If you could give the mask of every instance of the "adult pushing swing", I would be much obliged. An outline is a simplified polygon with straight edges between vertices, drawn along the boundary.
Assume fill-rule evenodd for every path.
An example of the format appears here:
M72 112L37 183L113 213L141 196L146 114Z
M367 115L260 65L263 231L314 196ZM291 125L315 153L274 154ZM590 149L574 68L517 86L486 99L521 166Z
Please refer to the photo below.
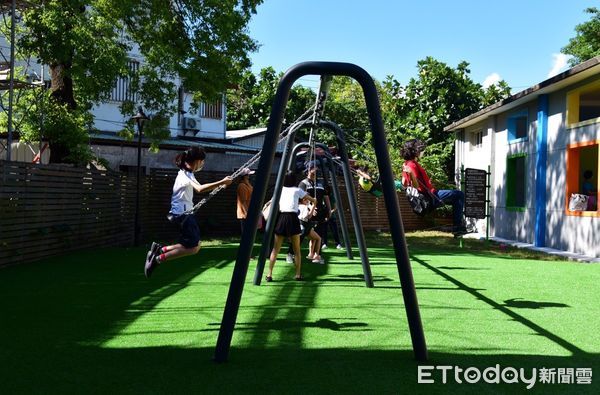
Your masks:
M393 177L376 87L372 79L365 70L353 64L333 62L306 62L294 66L285 73L278 86L264 141L253 193L247 218L240 243L217 341L214 358L218 362L227 361L253 245L256 234L258 218L265 199L268 177L273 163L276 146L290 90L294 82L304 75L340 75L352 77L362 86L372 131L373 141L382 183L384 198L389 219L391 233L414 353L417 360L423 361L427 359L427 349L418 304L398 202L393 183Z

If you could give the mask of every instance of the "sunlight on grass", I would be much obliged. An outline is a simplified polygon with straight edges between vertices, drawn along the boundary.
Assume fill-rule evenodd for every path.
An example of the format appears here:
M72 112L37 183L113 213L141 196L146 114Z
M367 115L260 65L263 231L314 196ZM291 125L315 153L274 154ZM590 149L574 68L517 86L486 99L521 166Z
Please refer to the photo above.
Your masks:
M12 361L3 370L8 393L39 393L38 381L50 393L70 393L75 388L91 388L103 393L124 387L133 393L270 393L385 393L424 392L416 382L416 368L394 253L389 234L366 234L374 288L366 288L358 251L354 249L355 260L347 260L344 250L325 250L326 265L304 263L305 282L293 281L293 266L286 264L281 253L274 272L274 282L252 285L256 261L250 263L227 364L217 365L212 360L239 243L234 239L207 241L199 254L160 266L149 280L142 275L144 248L110 248L78 252L32 264L3 269L0 278L0 310L3 314L0 358ZM600 279L600 265L548 260L547 256L520 250L499 250L497 244L465 239L465 248L459 248L457 240L440 233L410 233L407 238L420 312L430 357L429 364L465 366L566 367L600 367L600 307L596 290ZM430 393L500 391L500 387L476 386L467 388L458 386L432 386L425 389ZM300 367L305 375L292 383L289 377ZM544 393L562 393L566 387L544 387Z
M588 316L588 308L599 310L593 304L580 300L580 292L547 286L559 285L565 274L584 283L593 277L583 275L590 266L579 264L535 260L538 255L521 251L497 252L494 244L487 245L480 240L465 240L466 248L458 248L456 239L438 232L420 232L407 237L427 341L431 349L464 353L492 352L500 354L535 354L543 350L547 355L566 356L578 351L599 352L600 348L574 344L584 339L573 336L578 317ZM367 289L364 285L359 258L349 262L342 251L326 251L328 265L304 264L306 283L293 282L293 269L280 258L275 269L275 282L256 287L251 284L255 262L251 262L236 328L233 347L298 348L411 349L410 340L390 237L386 234L370 234L367 239L375 289ZM223 242L211 244L196 257L187 259L182 265L203 264L216 246L230 252L229 259L213 259L214 264L193 276L182 276L132 303L120 328L102 343L102 347L115 348L168 346L185 347L212 346L215 341L227 292L237 244ZM157 271L157 278L172 268L166 266ZM564 312L574 315L566 322L560 318ZM516 259L515 253L529 257Z

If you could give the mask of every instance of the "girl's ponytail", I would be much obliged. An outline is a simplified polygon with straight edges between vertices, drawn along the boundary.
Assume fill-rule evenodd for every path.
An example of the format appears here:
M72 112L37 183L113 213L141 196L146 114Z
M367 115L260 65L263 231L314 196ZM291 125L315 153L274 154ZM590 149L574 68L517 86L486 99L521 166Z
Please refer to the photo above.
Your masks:
M178 154L175 159L175 163L178 168L183 169L185 168L186 158L187 160L187 151L185 151L183 152Z
M191 164L198 160L204 160L206 156L204 149L200 146L194 146L189 148L185 151L177 155L175 159L175 164L181 169L185 169L185 163Z

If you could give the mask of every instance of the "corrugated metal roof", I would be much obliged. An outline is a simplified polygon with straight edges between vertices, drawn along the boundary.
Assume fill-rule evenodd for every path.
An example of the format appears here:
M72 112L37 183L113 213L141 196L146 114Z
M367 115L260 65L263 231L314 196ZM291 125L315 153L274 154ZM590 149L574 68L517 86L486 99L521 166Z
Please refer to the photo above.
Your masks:
M229 139L235 139L252 137L253 136L263 134L266 132L267 128L263 127L264 128L257 128L238 130L234 130L226 131L226 138Z
M187 140L174 138L170 138L162 141L158 147L166 148L170 146L175 147L187 147L191 145L200 145L206 149L210 149L230 151L255 153L261 150L256 148L238 144L203 140ZM137 139L131 140L113 133L101 132L93 132L89 134L90 138L94 142L98 142L107 143L111 142L137 145ZM149 139L142 137L142 145L149 145L151 141Z

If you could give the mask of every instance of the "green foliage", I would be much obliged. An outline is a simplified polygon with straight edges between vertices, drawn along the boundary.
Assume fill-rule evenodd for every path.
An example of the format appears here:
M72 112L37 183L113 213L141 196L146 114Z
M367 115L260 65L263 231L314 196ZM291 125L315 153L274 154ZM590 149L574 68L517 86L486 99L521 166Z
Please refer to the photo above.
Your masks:
M349 77L335 76L332 84L328 99L325 105L324 117L333 121L341 127L346 133L349 146L352 147L357 144L365 142L365 134L370 130L370 126L362 88L359 83ZM336 144L335 135L330 131L324 131L322 139L325 143ZM352 148L349 153L352 154ZM356 156L356 150L353 155Z
M472 81L469 75L468 63L462 62L455 68L429 57L418 62L418 78L412 78L405 87L390 75L382 84L376 81L392 164L396 174L400 174L404 160L399 151L406 140L418 138L428 143L427 151L422 163L438 186L442 187L452 183L454 178L454 134L442 131L444 127L501 99L509 96L510 90L506 82L502 81L485 89L479 84ZM346 132L349 154L361 164L372 168L377 167L362 86L348 77L335 76L325 105L324 118L332 120ZM245 73L241 84L235 90L228 91L228 129L240 129L266 125L280 76L271 68L262 69L258 78L249 72ZM290 93L286 121L291 122L314 104L315 93L296 84ZM319 141L328 144L336 144L332 131L320 130L318 136ZM299 138L307 138L308 130L298 133Z
M258 78L249 71L245 72L241 83L234 89L229 89L227 97L228 129L243 129L255 127L263 127L267 124L278 85L283 73L278 73L271 67L261 69ZM324 118L333 120L351 135L363 139L365 131L369 128L362 90L356 82L346 77L334 77L329 97L325 105ZM292 88L289 95L284 122L286 126L303 114L315 103L316 95L312 90L297 83ZM329 130L320 130L319 135L319 142L335 144L335 136ZM298 137L302 139L308 138L309 129L303 129L298 132Z
M511 90L504 81L485 89L479 84L471 80L467 62L461 62L455 69L430 57L417 62L418 78L412 78L405 87L390 76L384 81L381 96L382 110L390 148L390 155L397 174L401 172L402 160L400 150L406 140L417 138L427 142L428 147L422 163L432 178L441 187L454 181L454 160L453 156L454 134L443 131L444 127L485 107L509 95Z
M138 104L156 118L143 131L156 143L166 137L166 120L176 112L177 87L173 81L180 77L187 92L193 92L196 102L214 99L240 78L243 70L249 66L248 52L256 50L257 44L247 35L247 23L262 0L231 0L209 1L181 0L169 1L127 0L49 0L23 11L22 30L17 45L21 50L49 67L52 80L48 102L44 109L50 119L60 120L73 129L65 133L72 137L62 137L49 130L38 130L37 134L49 138L53 155L58 152L57 161L72 161L85 150L76 144L86 144L90 121L87 115L92 106L108 99L117 78L125 76L132 78L132 87L137 98L136 103L123 103L121 110L125 120L134 115ZM128 52L134 48L138 49L143 58L138 72L133 76L128 68ZM22 129L39 129L39 124L24 125ZM131 129L130 125L125 128L125 135Z
M67 105L52 99L49 91L45 91L39 88L25 89L16 91L13 107L13 128L19 132L20 140L29 143L47 140L53 143L52 149L64 153L64 161L69 163L82 164L87 163L94 158L93 154L88 144L89 140L87 132L91 126L93 120L89 112L79 109L69 109ZM0 114L0 128L6 130L8 121L8 114L3 110ZM4 91L0 96L0 100L6 107L8 100L8 92ZM25 79L21 69L16 76L16 80Z
M87 133L93 121L92 117L87 111L80 109L69 109L67 105L52 99L48 91L40 95L34 109L25 113L23 125L21 132L21 139L28 142L39 141L43 138L53 143L52 149L66 149L64 158L68 163L85 164L94 158L88 144L89 139ZM41 130L43 134L39 135Z
M599 55L600 55L600 10L595 7L590 7L585 10L586 13L591 14L591 19L588 21L578 25L575 27L576 35L575 37L570 39L568 44L564 48L560 49L562 53L574 56L569 59L569 64L573 66Z
M280 77L272 67L268 67L261 70L258 77L248 70L244 72L238 85L232 88L227 91L227 128L231 130L261 127L266 126L271 110L275 94Z
M257 77L248 70L244 73L240 82L237 86L227 91L227 129L243 129L259 127L265 127L269 119L278 85L283 73L277 73L271 66L262 69ZM291 90L288 99L284 122L286 126L304 113L315 102L315 94L310 89L300 85L294 85Z

